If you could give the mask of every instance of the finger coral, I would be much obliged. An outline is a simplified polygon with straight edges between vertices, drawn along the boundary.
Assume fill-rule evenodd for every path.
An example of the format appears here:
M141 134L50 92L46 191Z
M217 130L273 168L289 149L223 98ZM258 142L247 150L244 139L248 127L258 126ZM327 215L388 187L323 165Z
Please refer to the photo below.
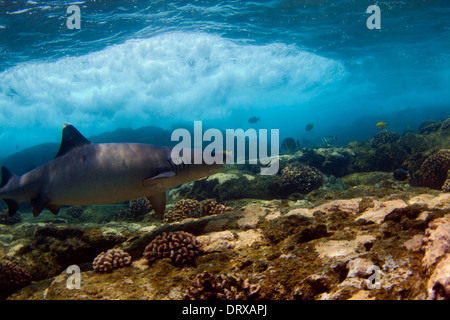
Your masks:
M225 212L231 211L234 209L233 208L220 204L213 200L209 200L202 204L202 214L203 216L210 215L221 214Z
M205 216L209 215L220 214L229 211L234 210L230 207L219 204L215 201L209 200L203 203L193 199L182 199L175 204L174 210L169 211L164 215L164 220L168 222L180 221L187 218L196 218Z
M441 149L426 159L423 163L421 167L421 174L422 182L423 186L435 189L447 188L446 179L447 181L447 173L450 169L450 149Z
M292 191L303 193L307 193L311 191L320 187L323 183L323 175L319 169L299 163L292 163L287 166L283 168L281 176L282 185Z
M201 205L199 201L192 199L182 199L175 204L174 209L170 211L165 214L164 220L169 222L180 221L186 218L196 218L202 215Z
M109 249L108 251L100 253L93 261L93 269L98 272L110 272L115 269L130 265L131 263L131 256L127 253L120 249Z
M390 144L396 143L400 138L400 137L397 133L387 130L383 130L374 135L374 136L371 141L371 145L376 148L389 143Z
M194 262L195 257L199 255L201 251L200 244L194 235L183 231L165 233L165 232L158 236L145 247L144 256L150 264L157 260L157 259L170 258L173 265L180 266L186 263L190 263Z
M139 221L143 219L145 214L146 214L152 210L152 207L150 203L147 198L141 198L139 199L130 201L129 204L128 208L124 209L123 209L113 218L116 220L135 221Z
M259 296L260 286L255 284L250 284L248 279L244 279L243 277L230 274L223 274L213 275L207 272L204 272L197 275L193 280L188 288L184 297L185 300L248 300L257 298Z
M31 282L31 275L24 269L19 266L13 262L6 260L2 260L0 263L0 298L3 298L7 296L11 293L20 288L27 285Z

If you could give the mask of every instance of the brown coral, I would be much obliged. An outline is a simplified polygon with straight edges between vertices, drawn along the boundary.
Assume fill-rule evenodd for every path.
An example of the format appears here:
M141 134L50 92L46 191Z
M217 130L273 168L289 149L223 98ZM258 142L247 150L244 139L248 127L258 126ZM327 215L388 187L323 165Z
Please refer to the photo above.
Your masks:
M283 168L281 176L282 185L292 191L303 193L307 193L311 191L320 187L323 183L323 175L321 171L316 168L299 163L292 163L287 166Z
M129 202L129 207L125 209L121 209L119 213L115 215L114 219L116 220L135 221L139 221L143 219L145 214L146 214L152 210L152 206L147 198L142 198L134 200Z
M422 184L427 187L435 189L442 189L443 187L447 188L446 179L447 181L447 173L450 169L450 149L441 149L426 159L423 163L421 167L421 172Z
M130 201L129 206L130 210L133 215L143 215L151 211L152 207L148 199L146 198L142 198Z
M442 187L442 188L444 192L450 192L450 170L448 170L447 174L447 178Z
M233 209L224 205L220 204L215 201L211 200L207 200L206 202L202 203L196 200L190 199L184 199L179 201L175 205L174 210L167 212L164 217L164 220L168 222L180 221L187 218L196 218L205 216L209 215L220 214L228 211L232 211Z
M392 144L397 142L400 138L400 137L397 133L387 130L383 130L374 135L374 136L371 141L371 145L376 148L386 144Z
M24 286L28 285L31 281L31 275L24 269L19 266L13 262L6 260L2 260L0 263L0 298L4 298L16 290Z
M114 269L120 268L131 264L131 256L127 253L120 249L110 249L106 252L102 252L94 259L93 264L93 269L98 272L110 272Z
M170 211L165 214L164 220L169 222L180 221L186 218L194 218L202 216L202 210L200 202L196 200L192 199L182 199L175 204L174 209Z
M186 263L190 263L194 262L195 257L200 254L201 250L199 242L194 235L183 231L165 233L165 232L158 236L146 246L143 254L144 256L150 264L157 260L157 259L170 258L173 265L180 266Z
M259 297L260 286L255 284L250 284L248 279L245 279L241 276L237 275L225 274L213 275L207 272L204 272L197 275L193 280L188 288L184 297L185 300L247 300L254 299Z
M202 214L203 216L210 215L221 214L225 212L228 212L233 210L233 208L220 204L213 200L209 200L202 204Z

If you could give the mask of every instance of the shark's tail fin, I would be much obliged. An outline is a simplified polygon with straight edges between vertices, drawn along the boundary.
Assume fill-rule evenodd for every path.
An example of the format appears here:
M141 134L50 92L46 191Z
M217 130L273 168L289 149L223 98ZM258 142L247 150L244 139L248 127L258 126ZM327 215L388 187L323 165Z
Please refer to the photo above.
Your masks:
M0 188L2 188L12 179L16 177L12 172L5 167L2 166L1 169L2 178L1 179ZM9 216L13 216L17 211L19 207L19 203L16 200L12 199L3 199L7 205L8 207L8 214Z

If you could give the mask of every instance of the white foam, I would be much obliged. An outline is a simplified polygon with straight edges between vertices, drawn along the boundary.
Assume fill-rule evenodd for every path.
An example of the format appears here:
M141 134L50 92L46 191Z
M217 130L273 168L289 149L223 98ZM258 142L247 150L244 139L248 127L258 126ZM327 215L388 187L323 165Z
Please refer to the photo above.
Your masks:
M148 39L134 40L108 47L104 50L79 57L67 57L54 62L25 63L0 73L0 127L60 127L65 122L86 126L108 123L110 128L127 125L138 126L148 124L150 119L163 118L183 119L187 121L213 119L237 108L262 108L276 104L281 106L299 103L312 97L329 83L342 78L346 72L341 63L303 51L296 47L283 44L256 45L234 42L209 33L165 33Z

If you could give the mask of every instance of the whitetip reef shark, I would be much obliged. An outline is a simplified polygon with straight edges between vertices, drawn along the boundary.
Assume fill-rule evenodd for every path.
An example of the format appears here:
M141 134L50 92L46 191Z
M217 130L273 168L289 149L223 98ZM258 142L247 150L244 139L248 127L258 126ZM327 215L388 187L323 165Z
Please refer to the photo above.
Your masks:
M56 215L63 205L98 205L122 202L147 197L156 213L160 215L164 213L166 205L165 191L187 182L200 179L219 172L223 170L224 164L207 164L203 161L199 164L190 164L183 162L176 164L171 157L172 148L138 143L92 143L83 136L75 127L69 124L64 124L61 144L55 159L20 176L16 176L5 167L1 167L0 198L4 200L8 207L9 217L17 212L20 202L30 201L33 215L37 216L46 208ZM203 152L200 150L190 149L193 160L196 152Z

